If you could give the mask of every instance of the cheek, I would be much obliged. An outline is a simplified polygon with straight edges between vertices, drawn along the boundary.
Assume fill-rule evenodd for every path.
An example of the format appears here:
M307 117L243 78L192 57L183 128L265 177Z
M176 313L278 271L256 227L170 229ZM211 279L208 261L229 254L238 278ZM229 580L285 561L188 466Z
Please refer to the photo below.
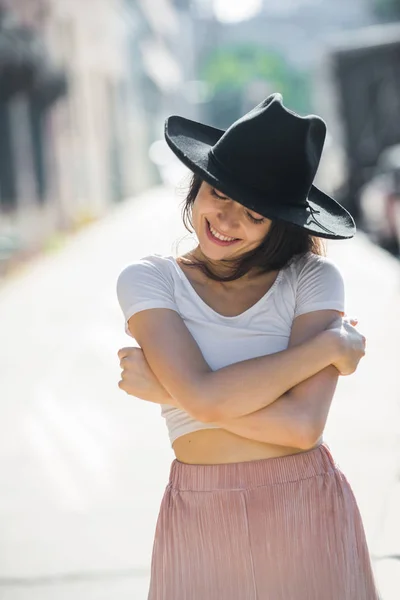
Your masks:
M209 215L215 212L215 208L212 202L207 201L207 199L197 198L194 203L192 212L194 221L198 221L206 215Z
M253 244L256 245L260 244L263 240L265 236L258 234L256 233L258 232L250 232L247 237L248 241Z
M203 215L204 209L203 203L199 202L196 200L193 205L192 210L192 221L194 229L196 234L200 234L201 224L203 219Z
M250 231L248 231L248 239L257 244L259 244L263 242L265 238L269 231L270 227L270 222L267 226L263 225L256 225L252 227Z

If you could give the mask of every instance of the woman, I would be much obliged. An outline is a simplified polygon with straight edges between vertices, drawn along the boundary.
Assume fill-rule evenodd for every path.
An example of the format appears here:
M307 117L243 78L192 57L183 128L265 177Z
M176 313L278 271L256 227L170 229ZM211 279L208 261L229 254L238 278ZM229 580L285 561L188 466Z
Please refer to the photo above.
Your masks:
M149 600L373 600L377 599L361 518L350 487L321 439L339 374L352 374L365 351L365 338L355 330L356 321L344 318L344 284L336 265L323 256L321 238L342 239L354 236L354 221L344 208L313 185L325 138L326 124L317 116L301 117L284 107L280 94L273 94L224 132L177 116L166 120L166 140L173 151L194 173L184 212L198 238L198 247L180 258L149 256L125 268L118 280L117 293L126 321L126 331L137 340L140 348L124 348L118 353L122 370L121 390L162 406L175 456L158 518L154 542Z

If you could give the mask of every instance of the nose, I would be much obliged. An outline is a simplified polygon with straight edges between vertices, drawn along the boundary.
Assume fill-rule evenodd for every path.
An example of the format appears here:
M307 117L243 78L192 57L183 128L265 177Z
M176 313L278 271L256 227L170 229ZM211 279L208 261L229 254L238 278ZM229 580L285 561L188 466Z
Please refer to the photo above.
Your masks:
M238 229L240 225L240 216L241 206L237 203L233 201L224 201L223 206L219 209L217 214L219 223L224 232L228 235L232 235L233 230ZM230 230L231 234L227 233Z

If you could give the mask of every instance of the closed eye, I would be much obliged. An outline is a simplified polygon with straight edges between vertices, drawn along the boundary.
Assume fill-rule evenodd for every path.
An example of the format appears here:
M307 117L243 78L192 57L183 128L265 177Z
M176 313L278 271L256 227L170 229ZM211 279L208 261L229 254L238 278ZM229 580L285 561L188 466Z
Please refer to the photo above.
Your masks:
M247 210L246 213L248 217L252 222L256 224L260 224L264 222L265 220L265 218L256 218L251 215Z
M228 197L220 195L217 192L213 187L211 190L211 195L212 195L217 198L223 200L228 200Z
M245 211L246 215L252 223L257 224L261 224L265 222L265 218L255 218L251 213L246 210ZM218 192L213 188L211 188L211 194L216 198L217 198L221 200L228 200L229 198L225 196L218 194Z

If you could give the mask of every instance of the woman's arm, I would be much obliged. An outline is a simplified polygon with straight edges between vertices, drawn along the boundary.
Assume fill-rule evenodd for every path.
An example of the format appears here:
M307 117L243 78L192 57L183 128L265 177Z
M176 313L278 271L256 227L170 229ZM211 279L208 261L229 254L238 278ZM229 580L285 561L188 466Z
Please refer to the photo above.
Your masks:
M139 312L129 319L129 330L141 347L151 369L168 394L178 402L180 406L196 418L205 422L219 422L237 418L256 411L274 402L289 390L318 373L336 361L352 347L348 344L342 344L340 336L335 331L324 331L305 341L282 352L240 362L215 371L211 370L204 359L199 348L179 315L174 311L166 309L152 309ZM354 339L355 346L359 338L358 333Z
M242 437L273 444L305 449L313 447L323 433L339 375L338 371L334 366L329 366L297 385L282 396L272 404L251 414L234 419L218 421L219 426ZM328 310L324 310L303 315L296 318L293 325L289 344L289 348L298 345L325 329L332 322L332 318L341 314Z
M315 445L323 431L338 377L338 370L333 367L329 367L295 387L270 405L251 414L234 419L224 420L218 423L220 427L246 438L278 445L282 445L306 449ZM124 356L121 361L123 379L119 384L122 389L132 395L157 404L167 404L183 408L162 386L151 370L140 348L124 348L119 353ZM291 346L301 343L330 325L336 313L332 311L319 311L298 317L294 322L289 344ZM351 324L357 324L353 319Z

